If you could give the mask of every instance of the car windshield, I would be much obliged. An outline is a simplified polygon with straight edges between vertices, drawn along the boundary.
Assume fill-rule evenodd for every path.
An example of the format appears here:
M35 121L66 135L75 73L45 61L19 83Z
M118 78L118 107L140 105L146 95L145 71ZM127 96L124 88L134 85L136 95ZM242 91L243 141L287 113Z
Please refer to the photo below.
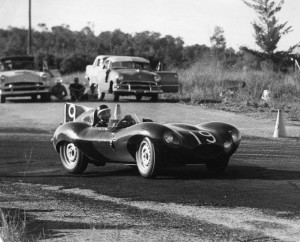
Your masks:
M128 114L126 115L119 120L115 127L121 128L125 128L136 124L139 123L140 123L140 121L137 115L135 114Z
M20 70L34 70L35 68L34 62L30 61L15 61L7 60L9 61L2 62L0 68L1 71Z
M135 69L146 70L151 71L151 68L149 63L140 62L126 61L117 61L112 63L112 68L113 70L120 69Z

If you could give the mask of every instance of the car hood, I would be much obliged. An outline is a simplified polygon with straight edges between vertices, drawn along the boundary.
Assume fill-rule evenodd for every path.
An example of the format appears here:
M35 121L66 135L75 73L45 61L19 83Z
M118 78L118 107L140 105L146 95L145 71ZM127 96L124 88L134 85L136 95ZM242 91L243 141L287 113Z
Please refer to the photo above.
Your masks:
M3 77L5 77L6 82L36 82L41 81L41 76L45 73L41 72L32 70L11 70L13 71L8 71L0 72L0 76Z
M13 70L11 71L4 71L0 72L0 76L2 76L3 75L8 77L17 75L28 74L32 74L40 76L44 73L39 71L33 70Z
M136 69L125 69L121 70L117 70L116 72L122 75L124 79L122 80L130 81L128 80L139 81L154 81L154 77L156 74L149 71Z

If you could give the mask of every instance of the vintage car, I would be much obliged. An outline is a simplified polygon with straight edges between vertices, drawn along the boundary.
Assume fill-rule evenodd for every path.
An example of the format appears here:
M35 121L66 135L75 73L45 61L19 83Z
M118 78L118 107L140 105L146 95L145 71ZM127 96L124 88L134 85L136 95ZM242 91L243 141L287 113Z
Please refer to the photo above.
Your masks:
M65 103L64 122L57 128L52 139L55 150L60 153L60 158L63 165L67 172L75 174L83 173L87 167L89 162L95 165L104 165L108 162L115 162L133 165L137 165L140 175L146 178L151 178L156 176L161 168L169 166L183 166L186 164L206 164L207 169L212 172L221 172L225 170L232 155L237 149L241 141L241 135L238 129L228 124L219 122L209 122L198 125L193 125L181 123L167 123L163 124L146 119L141 120L134 114L127 114L122 117L119 104L118 103L107 127L99 127L95 126L98 118L97 113L99 110L69 103Z
M86 78L89 82L89 86L96 85L100 101L104 98L106 93L110 93L114 95L114 101L118 101L120 96L134 95L138 101L144 96L149 96L154 101L158 101L158 94L173 92L178 92L178 76L176 72L166 71L152 71L149 60L140 57L122 56L117 56L102 55L97 56L93 64L86 67Z
M5 103L7 97L13 97L30 96L35 101L39 95L41 100L45 101L49 100L50 95L49 74L42 72L38 70L34 61L34 57L28 56L14 56L12 57L5 57L0 59L0 89L1 103Z

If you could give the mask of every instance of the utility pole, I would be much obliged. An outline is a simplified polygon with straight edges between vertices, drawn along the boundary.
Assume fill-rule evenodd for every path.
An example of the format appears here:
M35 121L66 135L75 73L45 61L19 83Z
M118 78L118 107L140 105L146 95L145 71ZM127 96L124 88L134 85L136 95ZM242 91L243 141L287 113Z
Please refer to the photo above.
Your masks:
M32 55L32 40L31 25L31 0L29 0L29 15L28 13L29 19L28 35L28 49L27 51L28 55Z

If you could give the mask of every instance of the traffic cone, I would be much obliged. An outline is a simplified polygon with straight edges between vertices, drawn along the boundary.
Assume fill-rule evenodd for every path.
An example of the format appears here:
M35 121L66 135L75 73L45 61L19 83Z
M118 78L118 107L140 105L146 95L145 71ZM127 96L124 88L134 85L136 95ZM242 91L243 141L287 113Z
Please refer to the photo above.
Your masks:
M283 111L279 109L278 111L276 123L274 132L273 137L276 138L282 137L286 137L286 133L285 124L282 112Z
M116 104L116 105L114 113L114 119L119 120L121 119L121 111L120 104Z

